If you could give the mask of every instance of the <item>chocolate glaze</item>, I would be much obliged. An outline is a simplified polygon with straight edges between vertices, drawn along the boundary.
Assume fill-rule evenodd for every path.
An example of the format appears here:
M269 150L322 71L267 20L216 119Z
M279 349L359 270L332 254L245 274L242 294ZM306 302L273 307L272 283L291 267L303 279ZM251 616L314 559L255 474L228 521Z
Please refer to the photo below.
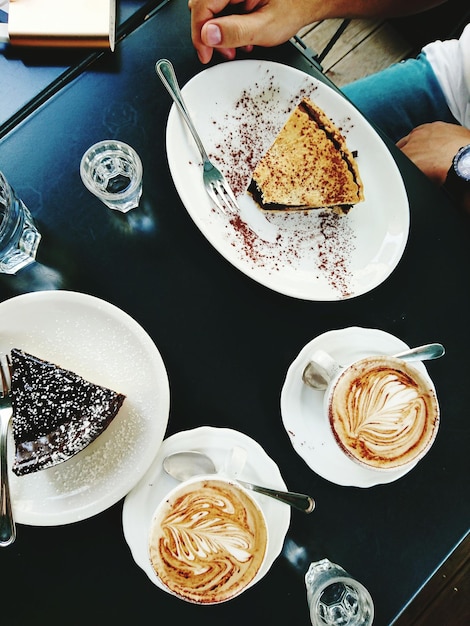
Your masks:
M22 475L50 467L68 459L87 446L103 432L115 417L125 399L124 395L90 382L71 371L15 348L11 352L12 368L11 389L13 412L13 432L15 444L15 457L12 469L15 474Z

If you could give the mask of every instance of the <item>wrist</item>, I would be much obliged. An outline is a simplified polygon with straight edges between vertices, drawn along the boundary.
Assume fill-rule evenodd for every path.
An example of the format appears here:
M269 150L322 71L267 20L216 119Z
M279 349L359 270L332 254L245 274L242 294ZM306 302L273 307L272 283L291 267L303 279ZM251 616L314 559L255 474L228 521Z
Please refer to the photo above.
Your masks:
M451 166L448 171L444 185L445 188L455 202L466 209L468 209L470 204L470 144L460 148L454 157Z

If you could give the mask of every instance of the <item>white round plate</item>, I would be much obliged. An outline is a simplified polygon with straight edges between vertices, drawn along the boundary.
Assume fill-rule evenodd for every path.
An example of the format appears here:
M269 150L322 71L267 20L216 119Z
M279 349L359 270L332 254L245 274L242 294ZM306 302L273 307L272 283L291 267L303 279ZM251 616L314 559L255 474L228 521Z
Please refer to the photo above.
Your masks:
M377 354L393 354L410 347L398 338L381 330L355 327L329 331L315 338L303 348L288 370L281 394L281 411L283 423L294 448L314 472L331 482L345 486L366 487L393 482L410 471L416 464L400 469L381 472L377 470L362 467L346 457L336 445L323 411L324 392L313 389L302 382L302 374L311 354L318 349L328 351L343 367L362 357ZM415 362L414 366L428 376L425 366L420 362Z
M74 457L53 467L20 477L10 472L11 497L16 521L23 524L49 526L76 522L101 512L116 503L129 492L148 469L164 437L169 415L169 385L166 370L159 352L152 340L138 323L117 307L90 295L66 291L40 291L18 296L0 303L0 353L6 353L16 347L71 370L95 383L125 394L126 398L118 414L108 428L94 441ZM8 444L9 468L13 463L14 446L11 429Z
M163 459L169 454L185 450L195 450L206 453L213 459L218 471L224 470L234 447L240 447L246 450L247 454L245 463L238 473L238 477L243 480L276 489L287 490L278 467L258 443L246 435L231 429L204 426L198 428L177 433L164 440L153 463L146 474L131 492L125 498L123 510L123 526L125 538L135 561L143 570L154 584L164 590L150 563L148 547L149 531L154 512L159 503L178 482L166 474L162 466ZM266 496L251 492L252 496L258 501L265 515L269 532L268 552L264 563L253 584L266 574L281 551L290 522L290 507Z
M191 218L214 248L239 270L269 288L286 295L307 300L329 301L350 298L367 292L383 282L395 268L404 252L409 230L409 206L404 184L394 159L380 137L354 106L329 86L301 71L278 63L256 60L241 60L217 65L203 71L191 79L181 90L210 158L226 176L239 200L242 222L215 209L203 186L201 160L194 141L175 106L170 110L166 138L169 166L177 190ZM357 205L344 217L328 211L273 213L261 211L246 190L257 162L268 148L296 104L305 94L318 104L342 131L351 150L357 152L357 161L364 185L365 201Z

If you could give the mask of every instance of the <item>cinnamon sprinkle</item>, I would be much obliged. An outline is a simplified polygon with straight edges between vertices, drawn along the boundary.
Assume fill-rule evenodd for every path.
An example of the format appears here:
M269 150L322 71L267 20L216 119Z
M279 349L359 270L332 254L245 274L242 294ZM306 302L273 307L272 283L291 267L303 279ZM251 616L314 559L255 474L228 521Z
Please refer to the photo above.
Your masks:
M261 267L271 274L281 271L287 266L309 271L313 281L326 281L331 289L338 292L342 299L354 295L352 287L351 257L355 249L355 235L347 217L326 209L316 211L289 213L266 213L265 219L275 226L278 234L274 242L263 241L239 215L229 218L226 229L228 238L254 266ZM248 89L244 90L234 105L221 119L213 120L216 136L213 154L208 155L219 163L237 197L246 194L254 169L275 138L291 111L306 94L314 99L315 88L308 79L289 100L286 107L280 106L279 101L285 98L274 74L268 69L265 76Z

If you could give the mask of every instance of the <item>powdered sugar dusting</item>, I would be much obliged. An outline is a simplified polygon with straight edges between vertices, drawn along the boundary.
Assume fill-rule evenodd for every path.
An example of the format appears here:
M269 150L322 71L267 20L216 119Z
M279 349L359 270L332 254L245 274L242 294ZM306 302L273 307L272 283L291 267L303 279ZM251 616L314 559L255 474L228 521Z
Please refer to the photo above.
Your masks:
M123 408L122 415L117 417L99 439L92 443L72 461L49 470L49 480L59 485L61 494L77 494L81 491L87 492L91 486L100 481L108 481L111 475L114 481L126 481L129 467L139 468L139 451L135 445L135 441L141 439L144 434L139 413L131 407Z

